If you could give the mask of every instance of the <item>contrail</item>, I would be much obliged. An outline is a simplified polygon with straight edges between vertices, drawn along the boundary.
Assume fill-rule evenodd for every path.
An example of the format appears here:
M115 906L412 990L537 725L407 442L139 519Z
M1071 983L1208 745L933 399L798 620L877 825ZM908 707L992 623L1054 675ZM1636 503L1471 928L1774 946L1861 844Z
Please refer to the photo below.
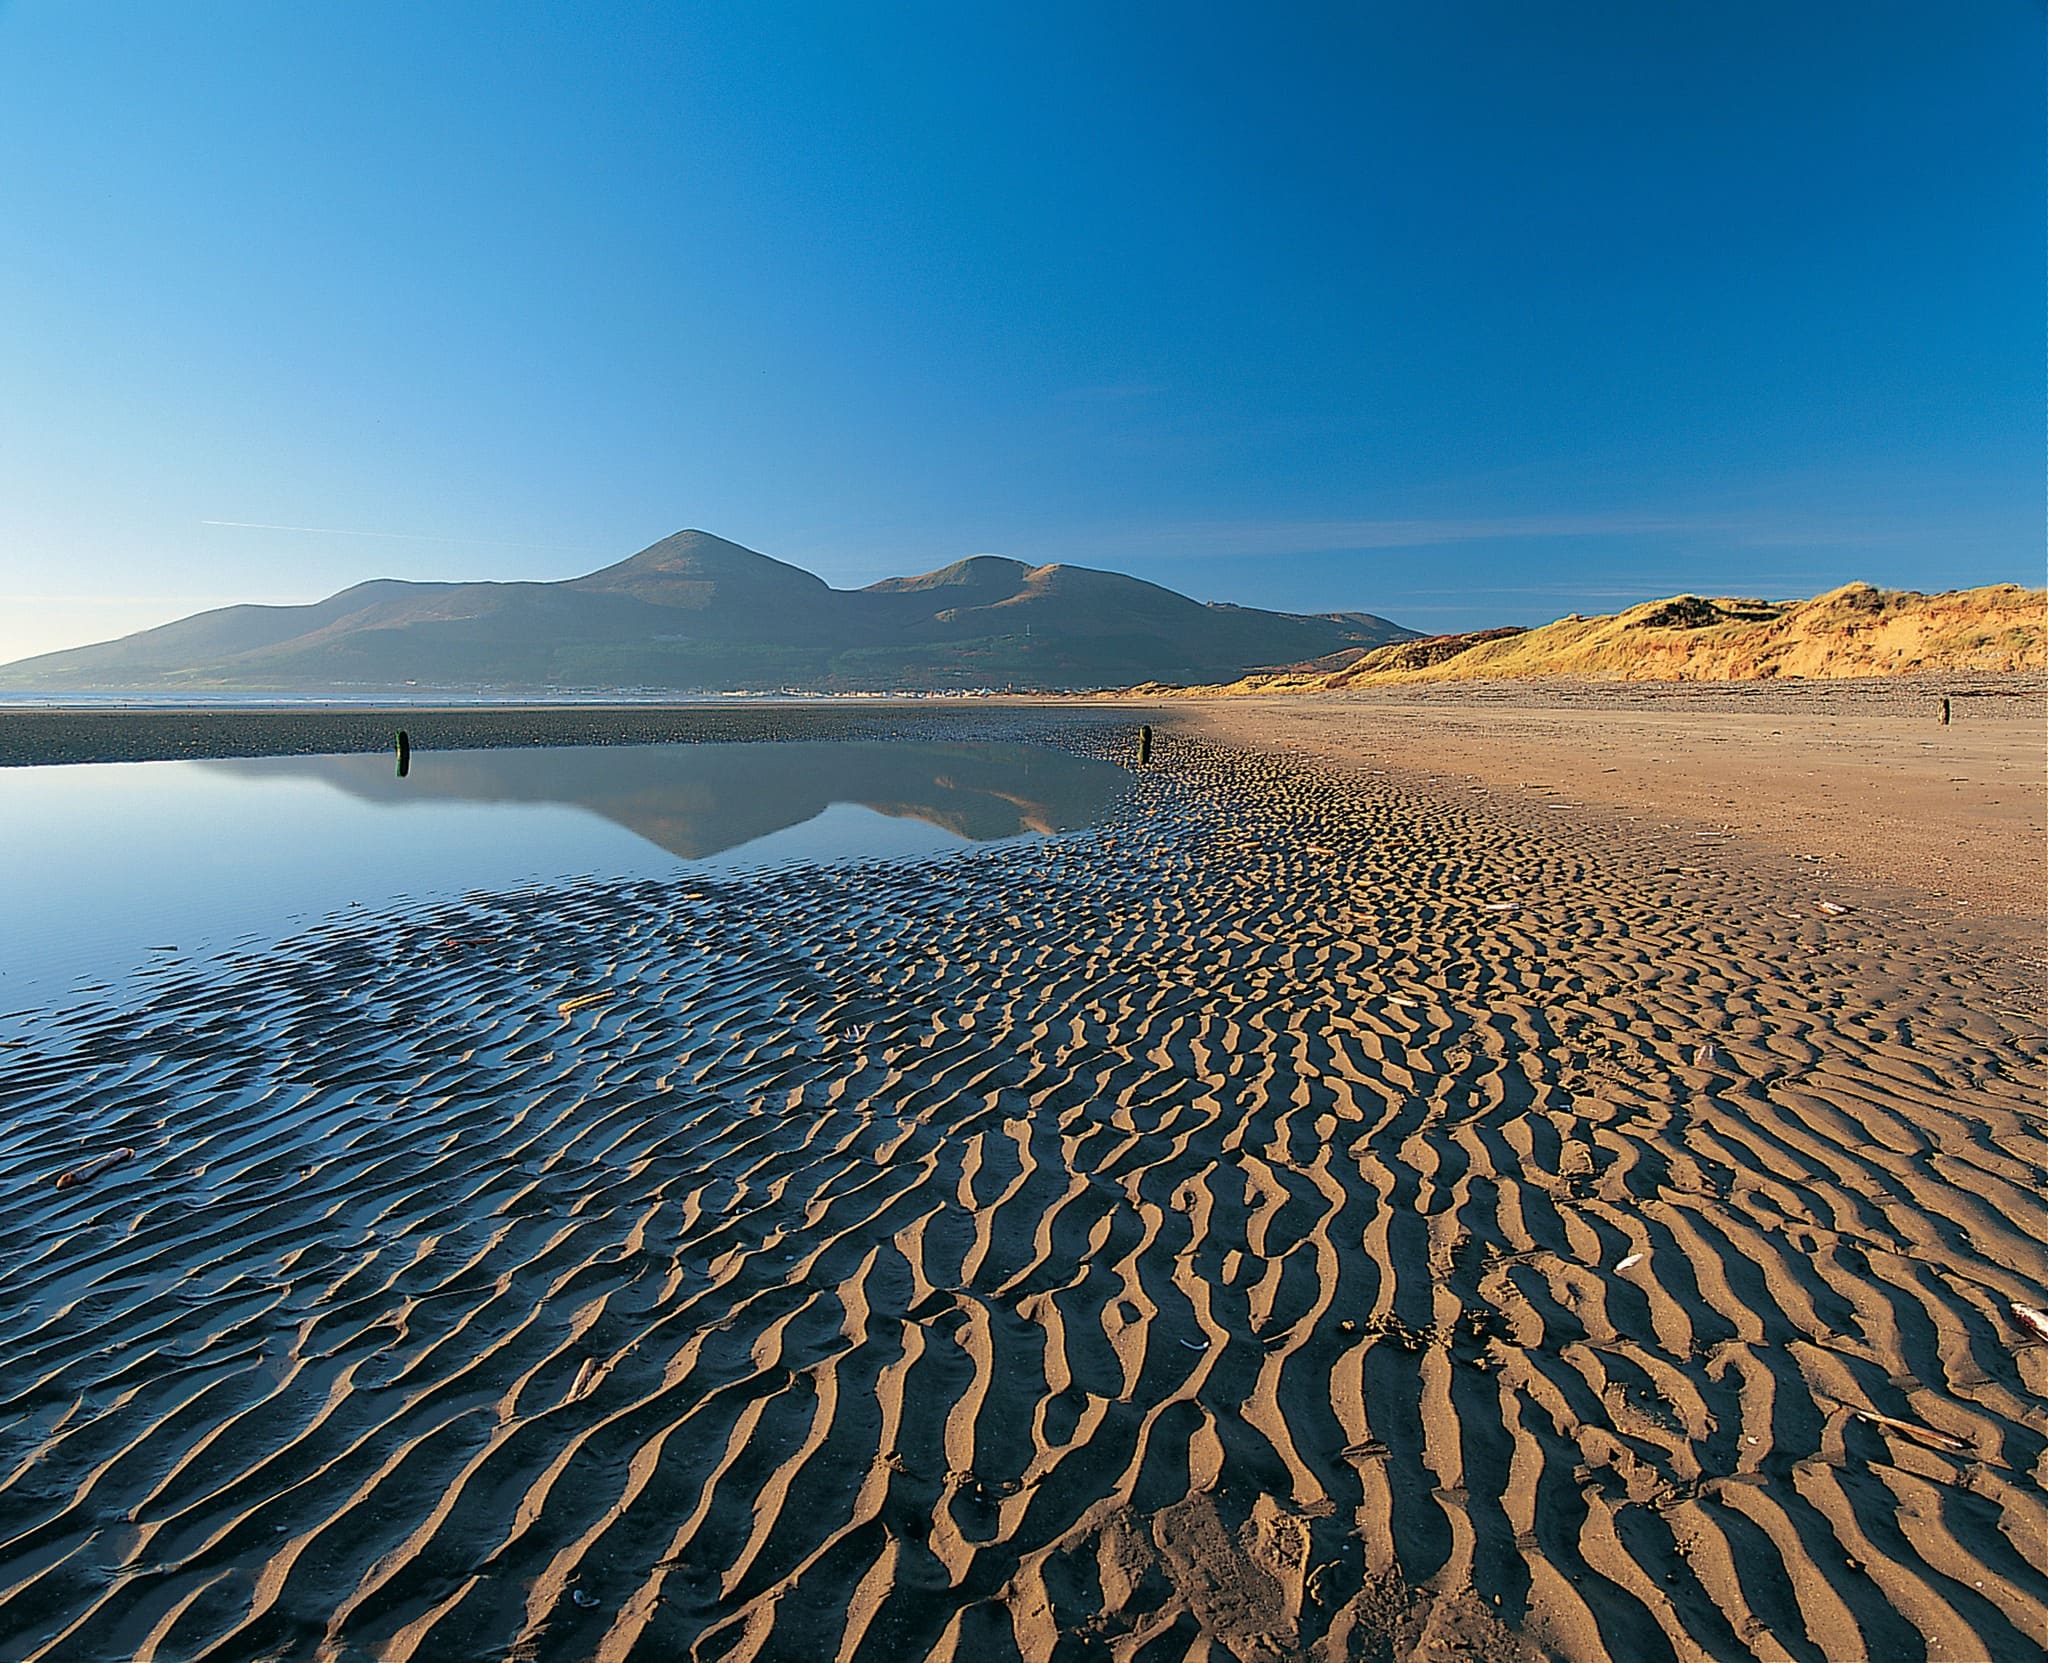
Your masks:
M375 531L276 524L261 522L239 522L204 518L199 523L203 525L247 529L262 529L300 533L428 542L445 544L557 550L588 550L582 545L541 544Z

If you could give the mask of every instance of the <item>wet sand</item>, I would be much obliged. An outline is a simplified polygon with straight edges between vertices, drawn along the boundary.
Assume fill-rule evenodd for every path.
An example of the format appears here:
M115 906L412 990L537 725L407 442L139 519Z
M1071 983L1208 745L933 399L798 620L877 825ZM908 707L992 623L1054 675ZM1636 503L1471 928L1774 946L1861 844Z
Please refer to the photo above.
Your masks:
M2007 1659L2048 1649L2048 1350L2015 1306L2048 1310L2048 1047L2037 971L1940 900L1895 887L1829 904L1789 856L1494 790L1224 742L1188 718L1099 830L922 865L601 886L350 920L131 1012L82 1008L1 1061L0 1656L33 1658L1577 1658ZM1128 728L1016 715L1018 731L1128 760ZM64 1189L54 1176L119 1148L134 1153Z
M920 711L945 708L937 703L871 700L773 702L748 700L726 704L658 705L549 705L469 707L389 707L190 710L63 707L0 710L0 767L98 762L359 753L391 750L402 728L418 750L460 750L515 746L557 746L872 737Z

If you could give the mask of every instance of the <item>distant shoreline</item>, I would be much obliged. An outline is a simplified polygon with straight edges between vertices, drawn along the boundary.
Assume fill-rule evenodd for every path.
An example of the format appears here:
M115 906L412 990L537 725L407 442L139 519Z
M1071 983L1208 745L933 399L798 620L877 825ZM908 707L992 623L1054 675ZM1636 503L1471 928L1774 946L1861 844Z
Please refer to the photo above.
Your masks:
M652 703L417 705L370 701L347 707L220 705L175 707L49 706L0 710L0 767L285 755L360 753L391 749L402 727L418 752L515 746L603 745L865 737L880 725L899 726L905 717L1028 704L1034 707L1071 706L1082 701L1066 696L974 701L859 697Z
M1667 712L1900 711L1920 705L1933 712L1944 697L2011 711L2014 701L2048 708L2048 673L1907 674L1823 680L1785 677L1745 681L1610 681L1586 676L1417 683L1247 697L1188 689L974 694L898 694L459 697L232 695L182 697L146 694L46 695L35 705L0 695L0 767L270 755L370 752L390 748L402 726L418 749L682 742L858 735L870 723L1018 708L1150 711L1163 717L1197 704L1251 705L1306 700L1335 714L1362 704L1415 709L1514 706L1535 709L1655 709Z
M1080 694L1004 691L801 692L636 692L624 689L569 692L470 693L455 689L436 689L420 694L390 690L308 693L222 690L188 692L142 689L0 691L0 716L16 710L173 711L555 709L704 707L708 708L835 703L955 703L1017 698L1084 696Z
M1145 721L1352 764L1459 781L1449 788L1553 789L1591 816L1672 824L1685 839L1702 829L1811 863L1816 880L1906 886L1976 919L2003 916L2036 930L2048 916L2048 787L2048 675L2015 674L1737 682L1610 682L1582 678L1417 684L1263 696L1046 695L944 700L863 697L642 704L362 705L351 707L52 708L0 710L0 767L391 751L402 727L416 753L497 748L903 737L906 725L965 736L987 720L1054 712L1109 724Z

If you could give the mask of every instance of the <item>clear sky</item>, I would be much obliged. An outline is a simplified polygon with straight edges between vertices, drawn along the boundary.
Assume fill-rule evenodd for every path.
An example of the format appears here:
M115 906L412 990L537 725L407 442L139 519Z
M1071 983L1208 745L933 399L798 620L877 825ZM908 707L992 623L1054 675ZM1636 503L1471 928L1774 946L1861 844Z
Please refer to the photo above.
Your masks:
M568 577L694 525L855 585L981 552L1117 567L1209 598L1296 609L1365 608L1426 629L1537 621L1679 590L1803 595L1855 578L1920 589L2043 577L2043 6L2036 0L1232 4L519 4L0 0L0 658L109 636L230 599L309 600L365 577Z

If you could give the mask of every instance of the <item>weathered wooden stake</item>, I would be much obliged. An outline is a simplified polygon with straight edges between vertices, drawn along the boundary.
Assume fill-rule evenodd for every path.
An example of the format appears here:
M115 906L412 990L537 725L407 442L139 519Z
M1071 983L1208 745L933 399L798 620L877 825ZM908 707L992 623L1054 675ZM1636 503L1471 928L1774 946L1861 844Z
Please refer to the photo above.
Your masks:
M1949 696L1944 696L1941 702L1940 721L1942 726L1950 725L1951 717L1951 702Z
M1152 731L1149 725L1141 725L1139 735L1138 762L1140 766L1148 765L1151 759L1152 741Z
M397 777L406 778L409 772L411 747L408 733L402 729L397 732L396 744L397 762L396 769Z

